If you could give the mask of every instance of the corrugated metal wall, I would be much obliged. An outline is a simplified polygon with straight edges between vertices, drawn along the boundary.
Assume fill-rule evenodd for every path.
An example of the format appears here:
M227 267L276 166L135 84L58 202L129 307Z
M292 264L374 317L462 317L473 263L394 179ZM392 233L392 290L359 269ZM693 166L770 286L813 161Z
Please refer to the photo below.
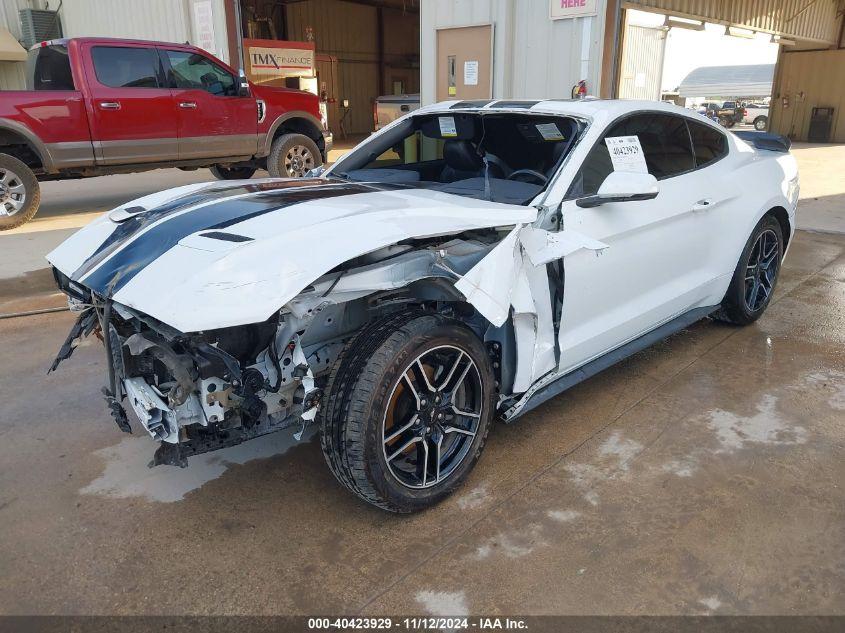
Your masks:
M24 8L40 9L44 7L43 3L36 0L0 0L0 27L6 28L14 37L20 41L21 35L19 11ZM17 90L25 88L25 62L0 62L0 90Z
M421 90L423 103L432 103L436 98L436 29L493 23L494 27L493 78L493 94L495 98L569 98L573 84L586 78L589 92L598 95L606 4L605 0L598 0L598 14L592 17L556 20L549 19L549 1L501 0L424 0L420 10L421 32Z
M806 40L811 40L833 44L838 36L837 0L630 0L625 6L641 9L649 9L681 16L691 17L713 22L728 22L751 29L780 34Z
M834 116L830 141L845 143L845 49L833 50L784 52L780 55L770 109L771 117L770 130L801 141L806 140L813 108L818 107L834 107ZM783 98L788 99L788 107L783 106Z
M666 35L666 29L628 24L626 28L624 42L619 91L619 98L660 100L663 64Z
M62 26L65 37L101 36L179 42L196 42L193 21L193 0L63 0L61 11ZM15 37L20 37L20 21L18 12L22 8L45 8L44 0L0 0L0 26L7 27ZM212 0L213 23L215 34L216 50L211 52L225 61L229 60L225 17L224 0ZM24 63L0 62L0 89L23 89L25 85ZM59 4L54 1L50 6L55 8Z
M106 0L63 0L62 17L66 37L101 36L196 43L193 21L193 0ZM223 0L212 0L212 8L215 39L215 50L211 52L225 61L229 61L225 15Z
M337 0L310 0L286 5L288 40L305 40L307 26L313 30L317 53L337 57L338 77L335 98L340 102L347 98L351 104L344 121L344 129L350 134L365 134L373 130L373 103L380 91L380 68L378 46L378 11L375 7ZM418 39L401 42L390 33L385 33L385 64L407 65L418 53ZM403 21L403 32L415 31L416 14L406 14L407 20L401 20L401 12L383 8L386 26ZM336 122L330 117L330 125L337 131ZM389 86L385 86L385 92L389 92Z
M313 30L317 52L334 56L338 59L338 76L335 97L339 104L345 99L349 99L350 109L344 120L344 129L349 133L356 134L369 133L373 128L372 104L379 91L379 69L377 49L377 8L336 0L310 0L289 5L286 9L288 38L292 40L304 40L307 26ZM336 131L337 126L335 121L330 123Z

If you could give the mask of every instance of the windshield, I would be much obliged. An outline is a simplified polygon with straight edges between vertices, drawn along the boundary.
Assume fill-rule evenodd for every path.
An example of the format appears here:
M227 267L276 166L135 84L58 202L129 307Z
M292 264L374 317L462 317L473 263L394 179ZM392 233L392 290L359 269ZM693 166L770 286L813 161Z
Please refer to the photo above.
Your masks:
M356 181L394 184L411 188L427 189L510 204L528 204L544 189L571 147L578 128L575 120L565 117L516 113L447 113L416 115L383 134L363 143L331 170L330 175Z

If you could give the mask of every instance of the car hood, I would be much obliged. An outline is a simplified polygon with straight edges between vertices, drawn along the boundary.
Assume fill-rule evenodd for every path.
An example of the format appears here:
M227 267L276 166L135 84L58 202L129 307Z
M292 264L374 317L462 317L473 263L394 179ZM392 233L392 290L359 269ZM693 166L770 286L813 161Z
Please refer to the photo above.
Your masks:
M264 321L322 275L350 259L407 239L453 234L469 230L532 222L536 217L536 208L483 201L451 194L402 186L347 182L328 179L292 180L267 179L196 185L175 189L127 203L80 230L46 257L50 263L76 283L147 314L185 333Z

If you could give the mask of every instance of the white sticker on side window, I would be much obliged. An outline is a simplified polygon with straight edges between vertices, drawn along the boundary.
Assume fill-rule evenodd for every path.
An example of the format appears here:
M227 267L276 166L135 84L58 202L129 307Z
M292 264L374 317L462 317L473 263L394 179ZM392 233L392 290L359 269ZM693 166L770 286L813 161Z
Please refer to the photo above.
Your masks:
M551 123L536 124L535 127L545 141L557 141L564 140L564 137L559 130L555 123L551 122Z
M623 136L621 137L606 137L605 140L610 156L614 171L642 173L649 173L645 160L643 151L639 140L637 136Z
M439 123L440 132L442 137L457 137L457 132L454 118L450 116L444 117L438 117Z

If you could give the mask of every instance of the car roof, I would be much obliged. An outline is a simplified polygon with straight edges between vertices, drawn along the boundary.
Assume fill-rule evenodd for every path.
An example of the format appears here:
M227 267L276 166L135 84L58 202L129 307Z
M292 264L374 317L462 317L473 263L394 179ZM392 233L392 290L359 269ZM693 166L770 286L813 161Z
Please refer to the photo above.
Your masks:
M123 44L155 46L175 46L193 48L197 48L189 43L181 43L138 39L124 38L100 37L77 37L75 38L61 38L40 42L30 47L30 50L53 45L66 45L71 42L86 43Z
M518 100L512 99L461 101L453 100L440 102L423 107L413 114L422 114L453 111L502 112L520 112L536 114L566 115L592 119L599 115L603 118L612 119L625 114L640 111L661 111L690 117L690 110L677 105L658 101L619 99L600 99L588 97L584 99L562 99Z

